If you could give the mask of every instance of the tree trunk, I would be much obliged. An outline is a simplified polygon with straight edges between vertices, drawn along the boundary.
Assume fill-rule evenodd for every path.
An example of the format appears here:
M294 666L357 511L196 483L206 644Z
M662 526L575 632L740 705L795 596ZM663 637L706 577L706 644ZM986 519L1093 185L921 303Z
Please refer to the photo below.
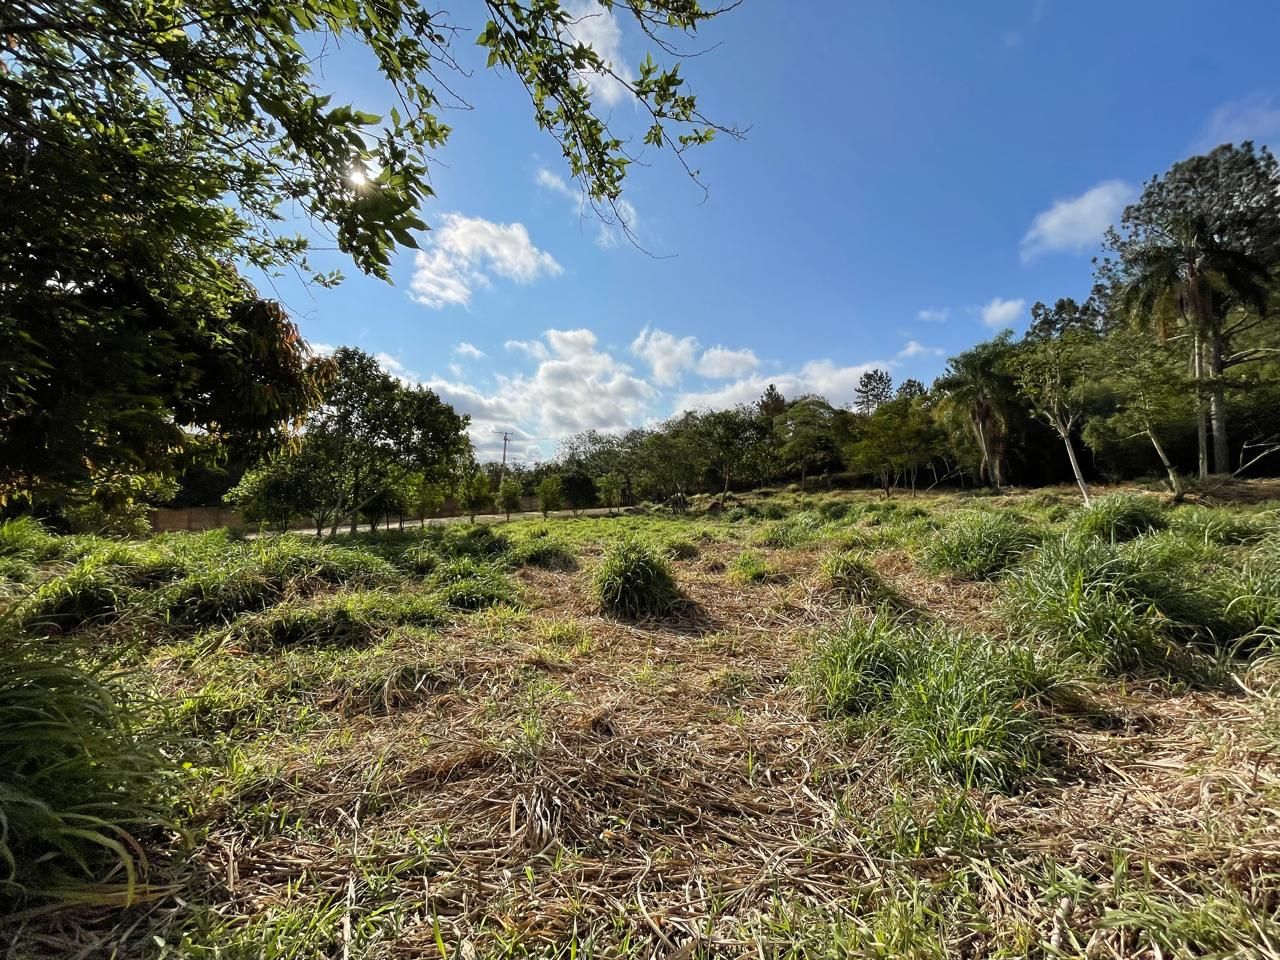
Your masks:
M1148 427L1147 433L1168 476L1171 488L1174 495L1174 502L1180 502L1184 496L1184 492L1180 478L1175 468L1153 430Z
M1203 360L1200 334L1197 332L1193 340L1193 378L1195 387L1196 399L1198 454L1198 475L1201 481L1206 480L1209 475L1208 436L1203 387Z
M1221 475L1232 473L1227 430L1227 416L1225 404L1225 388L1223 380L1224 360L1224 353L1221 335L1215 332L1210 335L1209 376L1209 392L1210 415L1213 437L1213 473Z
M1065 445L1074 476L1082 494L1084 505L1089 505L1091 501L1090 493L1085 480L1070 438L1070 430L1058 426L1058 432Z

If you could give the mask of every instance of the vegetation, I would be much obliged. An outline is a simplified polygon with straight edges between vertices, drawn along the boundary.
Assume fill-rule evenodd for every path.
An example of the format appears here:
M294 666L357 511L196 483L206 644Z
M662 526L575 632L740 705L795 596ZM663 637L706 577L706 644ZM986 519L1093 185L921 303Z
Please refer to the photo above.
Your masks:
M1274 908L1254 881L1213 865L1167 879L1171 862L1269 841L1273 766L1265 747L1276 694L1274 644L1280 636L1280 570L1273 507L1182 505L1127 539L1114 534L1134 495L1102 491L1089 508L1064 509L1069 490L993 497L927 494L908 505L867 493L818 498L777 490L742 499L739 520L691 500L688 512L386 529L331 540L289 534L241 541L220 532L127 540L53 534L26 519L0 525L2 556L23 570L3 599L6 678L0 689L6 903L23 908L88 898L115 905L176 889L169 912L38 910L16 930L38 955L65 955L69 936L115 937L121 956L149 956L158 939L196 956L234 944L268 957L282 935L320 956L349 944L353 957L411 935L423 892L397 877L493 871L507 854L470 841L493 830L492 798L512 789L519 849L541 850L546 837L628 837L610 795L675 852L641 888L659 910L701 851L740 828L749 802L755 840L798 871L745 906L709 909L707 921L771 946L813 949L813 929L841 930L839 944L988 936L992 952L1025 953L1029 928L1116 944L1156 936L1169 952L1245 943L1239 930L1270 929ZM580 945L571 928L501 935L496 920L514 901L551 915L554 867L479 898L459 933L486 950ZM640 916L614 922L613 894L580 888L596 946L659 942ZM300 856L321 877L356 858L360 872L350 927L339 888L246 867ZM602 882L633 892L640 858L583 838L575 855ZM1179 803L1227 775L1238 792L1216 799L1213 821L1179 821ZM194 881L235 846L241 881L267 897ZM1005 914L971 912L978 878L998 875L1029 897L993 893ZM763 875L758 851L725 845L726 869ZM900 909L902 890L930 888L928 912ZM1079 911L1062 918L1063 885L1075 891ZM996 583L951 580L956 568ZM758 803L762 785L788 802ZM1107 525L1082 530L1083 518L1106 515ZM511 800L502 802L502 830L510 832ZM359 831L334 809L357 810ZM882 878L859 895L860 875Z

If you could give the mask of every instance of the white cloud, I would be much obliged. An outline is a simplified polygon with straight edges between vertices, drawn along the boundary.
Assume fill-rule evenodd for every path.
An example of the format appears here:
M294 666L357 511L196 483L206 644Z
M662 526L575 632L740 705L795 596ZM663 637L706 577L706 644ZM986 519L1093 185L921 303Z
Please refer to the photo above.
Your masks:
M888 361L876 361L840 367L828 358L807 362L799 370L768 375L754 374L713 390L682 393L675 398L674 410L725 409L740 403L751 403L757 401L769 384L773 384L790 400L806 394L820 394L837 407L853 403L855 388L862 374L874 368L889 369L895 364Z
M516 351L523 352L535 359L544 359L549 355L545 344L537 340L507 340L504 344L504 348L510 351Z
M453 351L455 354L477 360L485 358L488 355L472 344L464 341L459 343L454 346Z
M1207 151L1225 143L1239 143L1249 139L1261 144L1280 144L1280 106L1273 97L1258 93L1226 103L1216 109L1210 117L1195 147L1196 151Z
M383 369L392 376L409 385L414 385L419 379L417 374L407 368L397 357L385 352L375 353L374 358Z
M940 348L926 346L913 339L908 341L904 348L897 354L898 358L903 359L921 356L944 356L946 351Z
M754 352L749 349L734 350L721 346L715 346L704 351L697 364L696 370L701 376L713 379L726 379L745 376L759 367L760 361Z
M946 308L933 308L932 307L922 309L917 312L917 319L924 322L937 323L945 322L949 315L949 310Z
M996 329L1011 326L1023 315L1026 303L1024 299L1005 299L996 297L979 309L982 322L989 327Z
M649 364L653 378L659 384L669 386L678 382L685 370L693 368L699 345L694 337L677 338L673 335L661 330L651 330L646 326L629 347L633 354L643 359Z
M1136 198L1137 192L1134 187L1120 180L1111 180L1098 184L1079 196L1056 201L1050 208L1037 215L1021 242L1021 253L1024 263L1046 252L1083 252L1099 244L1108 228L1117 222L1124 208Z
M596 244L605 248L615 247L630 234L634 235L639 219L635 206L628 199L620 198L611 205L592 205L581 191L574 188L560 175L544 167L539 167L535 175L535 181L540 188L568 199L571 203L571 212L580 218L586 217L589 211L597 226Z
M616 106L628 96L628 91L622 80L630 80L633 75L622 54L622 27L611 10L606 9L596 0L566 0L561 4L571 19L565 32L575 41L592 48L604 64L614 75L592 71L582 71L580 75L587 85L592 95L609 106Z
M337 349L336 345L320 342L310 342L309 345L312 352L317 356L328 356L333 354Z
M524 225L520 223L500 224L480 218L465 217L456 213L447 213L442 218L441 226L429 235L427 248L417 252L411 287L411 297L421 304L438 309L450 304L467 305L476 286L488 286L492 274L525 285L544 276L558 276L564 270L551 254L537 248L532 242Z
M457 410L472 417L471 437L481 459L486 458L479 451L490 450L503 430L517 431L522 438L517 455L528 458L542 455L561 437L587 429L620 431L645 422L652 413L651 407L659 395L656 387L634 374L630 367L599 347L596 335L588 329L546 331L538 341L508 341L508 348L521 351L540 361L532 375L497 376L491 392L470 384L436 378L426 383Z

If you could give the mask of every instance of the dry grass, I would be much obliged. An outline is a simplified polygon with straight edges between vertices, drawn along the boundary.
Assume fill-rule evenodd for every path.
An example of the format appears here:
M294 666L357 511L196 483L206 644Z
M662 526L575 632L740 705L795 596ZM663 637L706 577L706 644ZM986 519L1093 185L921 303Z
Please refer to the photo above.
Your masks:
M611 956L1018 956L1161 957L1166 907L1187 914L1220 902L1233 924L1256 922L1254 957L1279 955L1273 918L1280 902L1280 732L1276 675L1264 664L1242 674L1237 690L1193 693L1099 681L1060 692L1055 764L1021 793L957 792L902 773L876 727L826 724L807 706L791 678L817 630L850 611L817 581L822 548L759 549L780 575L763 583L733 583L725 572L744 546L714 539L672 568L688 602L669 620L629 623L596 616L590 576L601 555L600 542L584 542L577 571L524 568L515 573L525 605L460 616L436 630L395 629L374 652L339 652L327 674L305 659L229 648L212 664L181 646L157 647L145 662L151 688L194 698L237 677L254 694L239 723L215 728L197 765L188 840L156 838L152 879L179 885L124 913L91 908L11 919L5 929L33 956L149 956L209 957L215 941L231 956L359 958L601 954ZM928 575L900 548L873 554L875 570L919 617L1000 636L1006 632L994 611L999 586ZM904 853L900 837L906 823L931 825L914 848ZM952 798L974 811L972 823L945 819Z

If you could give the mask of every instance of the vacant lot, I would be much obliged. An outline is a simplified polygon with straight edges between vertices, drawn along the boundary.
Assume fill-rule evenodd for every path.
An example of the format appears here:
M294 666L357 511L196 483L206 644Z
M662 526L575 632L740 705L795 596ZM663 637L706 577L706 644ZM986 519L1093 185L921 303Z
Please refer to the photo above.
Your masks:
M64 680L31 680L32 664L89 664L105 689L127 698L136 738L106 708L66 707L73 726L108 740L126 774L108 776L115 800L94 806L95 772L34 772L52 748L37 735L0 737L18 777L3 800L13 916L0 929L18 956L328 958L541 956L1056 957L1280 956L1280 519L1266 491L1244 490L1254 502L1170 507L1146 493L1111 494L1084 511L1068 492L878 500L866 494L754 496L711 516L557 519L338 539L166 535L141 543L53 537L26 523L0 527L8 669L49 705L67 692ZM40 893L94 880L87 904L53 911ZM0 702L16 731L32 710Z

